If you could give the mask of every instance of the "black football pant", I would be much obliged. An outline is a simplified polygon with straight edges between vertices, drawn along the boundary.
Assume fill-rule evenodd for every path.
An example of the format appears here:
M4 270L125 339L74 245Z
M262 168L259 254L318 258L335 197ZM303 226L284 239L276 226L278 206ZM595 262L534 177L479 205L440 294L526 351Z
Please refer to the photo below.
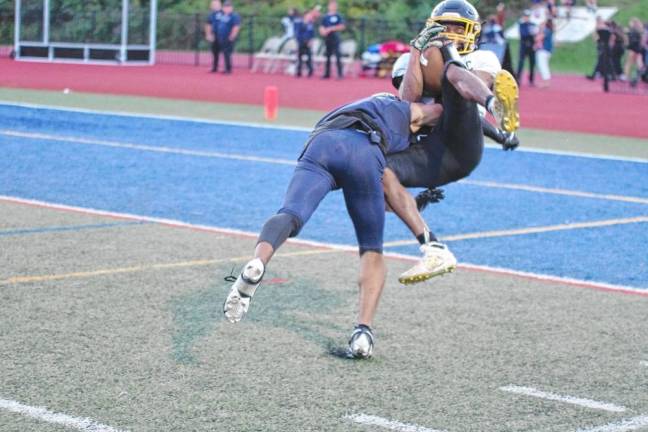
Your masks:
M423 136L420 141L411 145L407 150L387 156L387 166L392 169L404 187L416 187L433 188L456 181L469 175L478 165L482 157L484 142L481 119L477 104L466 100L460 95L444 74L442 85L442 98L444 109L442 117L436 127L427 136Z
M303 57L306 56L306 64L308 71L308 76L311 76L313 74L312 53L308 43L304 42L299 44L297 70L296 75L301 76L303 61Z
M334 54L336 58L336 62L338 77L342 77L343 75L341 59L341 54L339 48L339 42L335 41L331 42L327 41L325 44L326 50L325 54L326 56L326 60L324 77L330 77L331 58Z

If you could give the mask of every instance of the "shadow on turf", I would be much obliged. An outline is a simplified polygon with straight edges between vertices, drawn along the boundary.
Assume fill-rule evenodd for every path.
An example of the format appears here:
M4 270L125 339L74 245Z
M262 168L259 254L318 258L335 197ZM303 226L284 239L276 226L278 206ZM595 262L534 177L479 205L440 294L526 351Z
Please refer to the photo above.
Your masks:
M345 302L333 292L326 290L313 280L290 280L284 283L268 286L259 290L250 306L250 311L244 321L288 330L308 341L324 347L326 353L340 359L349 359L346 353L346 346L340 347L338 342L323 334L329 330L342 335L351 330L335 324L328 318L322 319L316 318L325 314L333 315ZM174 315L175 329L172 336L173 356L176 362L184 364L195 364L196 360L193 351L199 339L206 336L220 325L232 325L224 320L222 313L222 305L230 286L227 282L225 286L220 284L215 287L202 288L174 299L171 306ZM222 268L222 274L227 274L231 270ZM308 287L308 296L304 295L304 287ZM302 317L296 316L295 311L301 312ZM304 313L308 318L303 317Z

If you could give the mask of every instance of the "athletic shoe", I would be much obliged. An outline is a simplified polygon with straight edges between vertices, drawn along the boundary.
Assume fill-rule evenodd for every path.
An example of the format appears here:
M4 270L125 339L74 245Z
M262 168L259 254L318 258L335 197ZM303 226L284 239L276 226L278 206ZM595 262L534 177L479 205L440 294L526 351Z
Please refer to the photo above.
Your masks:
M416 265L400 275L399 282L406 285L424 281L436 276L451 272L455 270L457 262L455 257L444 244L437 242L430 242L421 246L420 250L423 254L423 256Z
M520 127L519 108L518 110L519 89L514 77L507 70L502 70L497 73L494 81L493 90L495 98L492 113L497 120L502 130L508 133L514 132Z
M355 327L350 339L348 350L349 357L357 359L367 359L372 356L374 343L374 336L370 327L361 323Z
M244 317L248 310L251 299L260 283L265 271L263 262L260 259L256 258L247 263L233 285L223 305L223 311L227 320L232 323L237 323Z

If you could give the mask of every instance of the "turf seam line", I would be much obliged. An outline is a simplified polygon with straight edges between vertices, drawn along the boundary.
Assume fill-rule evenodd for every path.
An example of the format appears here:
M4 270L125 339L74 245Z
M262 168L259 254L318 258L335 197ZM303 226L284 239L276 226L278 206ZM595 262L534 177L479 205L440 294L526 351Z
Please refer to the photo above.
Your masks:
M627 411L626 407L621 406L610 403L597 401L590 399L557 394L543 391L530 387L512 385L508 385L498 388L502 391L527 396L570 404L592 409L594 409L620 413Z
M147 224L147 222L141 221L130 221L126 222L121 222L98 224L77 225L63 226L56 226L33 228L16 229L6 230L0 230L0 237L18 236L34 234L49 233L64 232L71 231L75 232L85 230L115 228Z
M346 415L344 418L353 422L367 426L376 426L399 432L447 432L440 430L432 429L420 426L414 424L404 423L376 416L361 413L359 414Z
M13 400L0 399L0 408L8 411L26 416L49 423L56 424L87 432L127 432L97 422L89 418L82 418L70 416L66 414L53 412L44 407L40 407L25 405Z
M86 278L98 276L140 272L144 271L173 269L193 267L205 266L228 262L247 262L250 258L250 254L245 256L216 259L195 260L169 263L159 263L126 267L122 267L103 269L81 272L74 272L59 274L40 275L28 276L17 276L4 280L0 280L0 285L11 285L23 283L28 283L49 281L76 278ZM338 252L337 250L308 250L306 251L278 253L274 257L289 257L311 255L327 253Z
M158 120L168 120L182 122L192 122L204 124L247 127L268 129L273 130L285 130L307 132L311 132L313 128L309 128L286 125L269 125L251 122L240 122L220 120L212 120L201 118L155 114L137 113L122 111L107 111L49 105L34 104L0 100L0 106L28 108L38 110L45 110L69 112L96 115L151 119ZM627 161L631 162L648 163L648 159L619 156L615 155L565 151L549 149L535 148L526 148L522 147L515 150L518 152L536 153L609 160ZM501 145L492 144L488 144L484 147L501 150ZM532 130L544 131L543 129L529 128ZM642 138L628 137L634 139L640 139ZM610 135L611 139L616 136ZM601 135L599 134L589 134L592 135Z
M111 218L151 222L170 227L235 236L257 239L259 233L201 225L196 225L179 221L122 213L71 206L29 199L0 195L0 201L61 211L103 216ZM457 267L469 270L516 277L550 283L558 283L578 287L611 292L644 296L648 296L648 289L644 289L593 281L587 281L556 276L546 275L501 268L477 265L466 263L461 263ZM341 251L357 253L357 247L351 246L297 239L290 239L286 242L291 244L335 251ZM417 261L419 257L409 255L393 253L384 253L385 257L395 259L404 260L409 262Z
M501 237L525 235L550 232L580 229L597 228L637 223L643 223L648 222L648 216L640 216L636 217L626 218L564 224L503 230L498 230L443 236L439 237L440 241L447 242ZM418 244L418 240L399 240L384 243L384 247L394 247Z
M0 134L9 137L38 140L46 140L65 143L88 145L149 152L209 158L235 160L266 163L279 165L296 166L298 161L279 158L259 157L233 153L227 153L185 149L176 147L156 146L80 137L46 134L2 129ZM551 188L529 185L464 179L456 183L484 187L552 194L584 198L626 202L644 204L648 204L648 198L625 196L609 194L601 194L574 190Z
M605 425L596 427L588 428L580 428L575 432L624 432L637 430L642 428L648 426L648 415L642 415L631 418L625 419Z

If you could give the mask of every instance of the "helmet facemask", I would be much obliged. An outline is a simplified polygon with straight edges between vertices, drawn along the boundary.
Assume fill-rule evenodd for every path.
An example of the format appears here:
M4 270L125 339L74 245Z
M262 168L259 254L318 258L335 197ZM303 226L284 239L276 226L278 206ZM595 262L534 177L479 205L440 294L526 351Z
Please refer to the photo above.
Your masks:
M475 50L476 48L477 37L481 31L481 25L479 22L458 16L448 15L436 16L428 18L426 24L429 25L436 23L445 26L449 24L459 25L463 27L463 33L459 33L444 31L439 34L453 42L459 54L466 54Z

